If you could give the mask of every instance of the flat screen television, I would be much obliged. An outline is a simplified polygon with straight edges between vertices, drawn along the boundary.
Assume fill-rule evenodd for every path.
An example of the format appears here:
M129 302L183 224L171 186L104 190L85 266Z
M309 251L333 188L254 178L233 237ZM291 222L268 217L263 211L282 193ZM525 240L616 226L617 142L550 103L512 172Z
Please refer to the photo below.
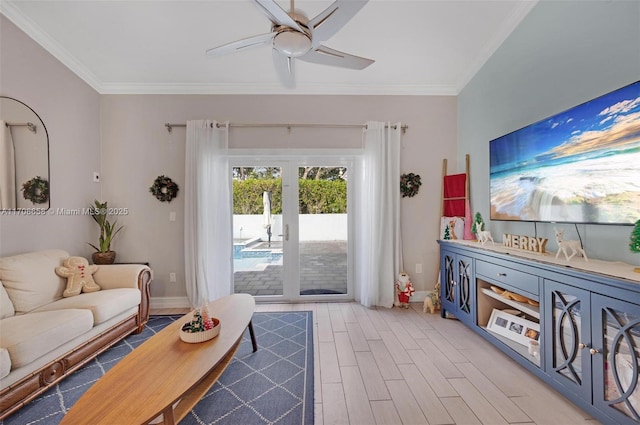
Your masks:
M628 225L640 220L640 81L617 90L498 138L490 142L490 216L492 220L609 224Z

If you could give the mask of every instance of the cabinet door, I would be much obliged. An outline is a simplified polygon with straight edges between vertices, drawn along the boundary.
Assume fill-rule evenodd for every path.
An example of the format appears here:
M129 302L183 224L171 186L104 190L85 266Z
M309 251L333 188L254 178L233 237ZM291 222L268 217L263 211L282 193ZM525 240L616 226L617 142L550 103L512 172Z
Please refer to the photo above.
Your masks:
M456 317L460 320L467 322L470 324L475 324L474 316L474 304L473 300L475 284L474 283L474 275L472 265L473 263L471 258L459 255L456 255L456 286L457 290L456 297Z
M453 253L446 250L441 250L441 313L442 317L446 317L446 311L452 314L458 319L471 324L475 324L474 293L475 286L473 270L473 258Z
M591 358L589 351L591 344L590 313L590 292L571 286L548 280L544 280L544 330L543 334L545 350L544 362L546 372L556 381L573 392L578 394L586 400L591 403Z
M626 302L594 294L592 300L593 361L594 367L594 404L597 408L613 418L618 424L640 424L640 387L639 383L640 333L640 306Z
M446 317L446 312L455 313L456 307L455 295L456 279L455 264L456 262L454 254L442 249L441 254L441 316Z

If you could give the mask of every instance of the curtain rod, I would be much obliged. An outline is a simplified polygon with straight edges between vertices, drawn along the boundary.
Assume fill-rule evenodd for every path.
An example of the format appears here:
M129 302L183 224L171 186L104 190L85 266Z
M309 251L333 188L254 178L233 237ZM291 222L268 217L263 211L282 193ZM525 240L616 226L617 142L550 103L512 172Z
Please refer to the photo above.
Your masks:
M290 129L295 127L312 128L367 128L366 124L323 124L287 123L257 124L241 123L230 123L229 127L248 128L286 128ZM166 123L164 124L170 134L172 131L173 127L186 127L186 124L176 124ZM402 125L401 129L404 134L408 128L408 125ZM392 125L392 129L396 129L397 125ZM219 122L216 127L222 127Z
M36 133L36 125L30 122L24 123L11 123L5 122L5 126L7 127L18 126L24 126L28 127L29 131Z

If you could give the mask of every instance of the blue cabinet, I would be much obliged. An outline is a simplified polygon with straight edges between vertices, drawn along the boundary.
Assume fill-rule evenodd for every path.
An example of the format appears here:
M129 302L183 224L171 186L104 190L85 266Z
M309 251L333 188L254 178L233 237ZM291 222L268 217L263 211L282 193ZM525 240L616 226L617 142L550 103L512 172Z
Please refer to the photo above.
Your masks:
M640 276L630 271L634 268L626 264L589 261L588 270L585 263L573 262L569 265L550 256L532 257L500 246L489 247L466 241L439 241L440 248L442 317L450 313L512 358L604 424L640 425ZM540 354L532 355L523 342L491 331L490 318L495 310L517 312L532 323L539 323ZM505 298L499 294L505 290L517 296ZM600 274L599 267L607 272Z

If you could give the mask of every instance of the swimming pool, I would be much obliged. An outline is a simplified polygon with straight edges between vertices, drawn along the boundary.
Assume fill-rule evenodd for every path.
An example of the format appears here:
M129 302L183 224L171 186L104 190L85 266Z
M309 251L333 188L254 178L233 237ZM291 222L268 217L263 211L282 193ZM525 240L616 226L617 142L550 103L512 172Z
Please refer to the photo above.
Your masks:
M270 247L258 237L246 240L238 241L234 241L234 251L233 255L234 261L234 272L241 271L262 271L269 265L282 265L282 254L281 245L276 245L275 241Z

